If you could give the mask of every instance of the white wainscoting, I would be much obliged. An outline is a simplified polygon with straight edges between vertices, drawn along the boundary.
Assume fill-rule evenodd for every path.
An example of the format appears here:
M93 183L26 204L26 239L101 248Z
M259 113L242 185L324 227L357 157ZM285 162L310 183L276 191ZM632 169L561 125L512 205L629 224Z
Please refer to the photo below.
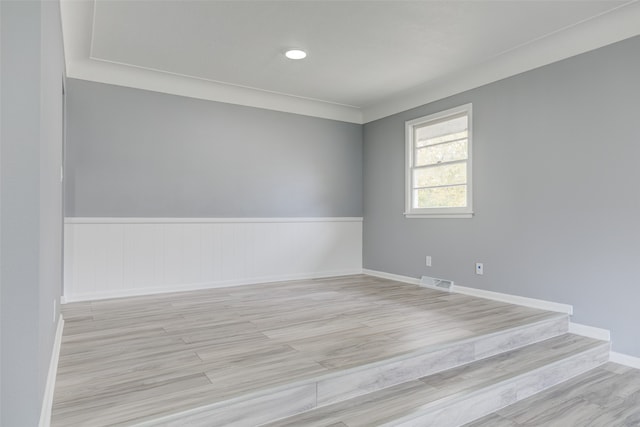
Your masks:
M65 223L65 255L64 296L66 302L207 288L358 273L362 272L362 218L85 218L66 218Z

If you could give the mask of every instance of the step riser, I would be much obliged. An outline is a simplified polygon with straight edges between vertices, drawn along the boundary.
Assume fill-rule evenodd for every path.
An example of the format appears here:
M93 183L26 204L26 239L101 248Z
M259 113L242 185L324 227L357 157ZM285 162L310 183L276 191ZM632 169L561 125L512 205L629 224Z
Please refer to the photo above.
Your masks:
M350 374L318 382L318 406L323 406L341 401L425 376L474 361L474 343L457 345L435 352L371 368L364 369Z
M551 322L546 322L521 329L516 332L510 332L500 333L488 338L479 340L475 344L475 360L479 360L532 344L564 334L568 332L569 324L569 318L566 316Z
M481 337L471 342L452 346L445 349L396 362L390 362L378 367L360 369L355 372L324 380L318 382L318 406L323 406L341 401L429 375L534 343L566 333L568 329L568 318L564 317L550 322L532 325L513 331L508 331L487 337Z
M293 415L318 407L338 402L469 363L500 353L518 348L564 334L568 331L568 315L550 320L482 337L458 344L454 344L443 349L398 360L392 360L350 370L314 381L309 381L258 393L238 399L223 402L139 424L137 426L180 426L186 423L191 426L254 426Z
M597 367L607 362L609 358L609 344L604 344L596 348L573 356L560 361L480 391L459 401L435 402L419 414L413 414L410 419L394 420L383 427L426 427L430 426L447 427L456 427L470 422L531 396L544 390Z

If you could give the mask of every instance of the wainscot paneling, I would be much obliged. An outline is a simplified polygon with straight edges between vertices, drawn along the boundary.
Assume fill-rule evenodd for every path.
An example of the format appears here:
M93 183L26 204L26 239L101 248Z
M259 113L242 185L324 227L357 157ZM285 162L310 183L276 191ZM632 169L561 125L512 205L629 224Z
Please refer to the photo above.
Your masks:
M65 223L65 246L64 298L66 302L227 286L358 273L362 272L362 218L66 218Z

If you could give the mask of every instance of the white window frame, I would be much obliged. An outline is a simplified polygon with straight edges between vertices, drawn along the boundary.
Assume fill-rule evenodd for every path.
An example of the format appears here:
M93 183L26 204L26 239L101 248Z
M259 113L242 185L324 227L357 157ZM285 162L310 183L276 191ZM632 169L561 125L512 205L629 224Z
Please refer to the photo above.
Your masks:
M406 218L471 218L473 215L472 155L472 141L473 137L472 132L472 103L464 105L405 122L405 135L406 139L405 154L405 212L404 214ZM413 191L413 173L414 139L415 129L430 123L442 121L449 117L462 114L466 113L468 120L468 155L467 164L467 207L437 208L413 208L412 203Z

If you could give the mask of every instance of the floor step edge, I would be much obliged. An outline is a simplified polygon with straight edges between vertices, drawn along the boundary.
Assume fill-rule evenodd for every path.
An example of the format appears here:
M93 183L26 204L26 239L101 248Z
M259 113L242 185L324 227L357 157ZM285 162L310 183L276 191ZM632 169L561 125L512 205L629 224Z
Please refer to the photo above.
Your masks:
M421 426L456 427L473 421L568 380L606 363L607 364L610 345L604 341L602 344L524 373L469 393L462 393L433 402L416 412L381 425L381 427L404 427Z
M543 340L564 334L568 331L568 315L558 314L541 320L472 338L458 340L384 360L316 377L256 391L222 401L157 418L137 423L135 427L166 426L181 425L209 418L226 425L239 420L239 418L247 419L247 412L251 412L249 423L262 424L349 399L395 385L490 357L496 354L534 344ZM273 413L274 406L281 410L289 406L289 411ZM297 401L292 403L292 396L297 396ZM388 371L393 371L394 375L389 375Z

